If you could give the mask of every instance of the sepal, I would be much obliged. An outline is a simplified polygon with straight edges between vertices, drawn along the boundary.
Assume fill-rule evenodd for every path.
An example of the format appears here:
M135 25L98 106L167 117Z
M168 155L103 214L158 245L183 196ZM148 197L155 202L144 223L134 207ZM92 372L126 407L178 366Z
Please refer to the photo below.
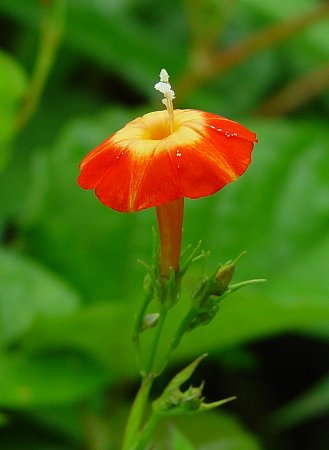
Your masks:
M190 386L184 391L180 389L183 384L189 380L196 368L207 355L205 354L198 358L181 371L172 379L158 399L153 402L153 409L156 414L168 416L199 412L209 410L217 407L236 398L232 397L215 402L209 403L205 403L203 393L204 381L198 387Z

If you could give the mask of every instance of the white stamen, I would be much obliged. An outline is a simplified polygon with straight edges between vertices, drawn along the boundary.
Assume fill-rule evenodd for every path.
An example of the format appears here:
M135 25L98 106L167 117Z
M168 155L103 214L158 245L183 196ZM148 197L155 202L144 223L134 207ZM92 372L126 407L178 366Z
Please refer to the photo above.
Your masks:
M167 69L162 69L160 72L160 78L161 82L168 83L169 81L169 75L167 71L165 70Z
M154 87L160 92L164 95L164 99L162 99L162 103L165 105L168 111L171 132L173 132L174 128L174 115L172 101L175 97L175 93L171 88L171 86L169 82L169 76L168 72L164 69L163 68L160 72L160 82L156 83Z

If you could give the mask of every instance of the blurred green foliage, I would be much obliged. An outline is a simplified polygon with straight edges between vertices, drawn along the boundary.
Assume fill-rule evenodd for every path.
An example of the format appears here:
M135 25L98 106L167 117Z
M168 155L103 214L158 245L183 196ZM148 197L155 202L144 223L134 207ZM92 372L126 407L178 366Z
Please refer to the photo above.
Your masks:
M211 250L210 266L237 256L243 249L248 252L237 269L236 280L266 276L268 283L239 291L222 304L219 315L207 329L199 328L187 336L174 356L173 367L178 367L207 350L211 356L203 378L210 378L209 401L242 392L241 399L217 412L181 419L159 428L158 448L180 450L229 448L233 450L281 449L328 450L329 387L328 383L329 291L327 272L329 261L329 197L328 80L320 74L327 70L329 51L329 22L325 4L314 0L268 1L193 0L153 2L149 0L71 0L67 2L65 30L36 111L19 129L17 123L35 69L43 11L54 1L3 0L0 5L0 193L0 422L3 449L117 450L137 373L130 341L133 319L142 295L143 270L136 259L150 261L154 210L122 215L102 206L91 192L83 192L76 184L79 160L91 149L134 117L161 106L153 87L163 66L169 71L173 87L177 86L177 105L207 110L239 121L258 133L259 140L251 166L242 178L212 197L186 202L184 245L202 240L204 248ZM202 267L196 264L189 275L179 311L183 311ZM211 69L241 42L238 60L224 68ZM290 31L296 19L315 17L284 37L282 23ZM277 36L266 44L262 31L274 26ZM246 50L249 37L258 34L253 51ZM272 360L281 362L267 372L264 368ZM177 312L169 323L172 330L178 322ZM292 349L280 358L282 344ZM295 84L301 87L296 96ZM294 362L303 360L297 369Z

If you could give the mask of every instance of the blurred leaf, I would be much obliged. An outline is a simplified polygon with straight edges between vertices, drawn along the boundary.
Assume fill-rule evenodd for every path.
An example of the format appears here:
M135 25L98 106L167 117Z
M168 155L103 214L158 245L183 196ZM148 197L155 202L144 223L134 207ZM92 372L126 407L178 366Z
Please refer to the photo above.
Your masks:
M160 448L164 450L168 450L168 444L163 433L167 434L168 427L174 426L176 430L179 429L187 437L190 442L193 442L193 447L185 447L188 448L197 448L200 450L218 450L222 449L239 450L261 450L261 446L253 436L232 416L222 411L214 413L202 413L192 416L183 416L161 422L157 432L159 437L159 443L162 436Z
M291 0L288 5L285 0L271 1L264 2L260 0L243 0L245 7L252 9L277 22L279 21L288 20L299 17L305 14L310 13L316 8L321 6L321 3L316 0ZM318 54L318 57L328 55L329 45L327 37L329 30L329 21L323 15L323 19L319 18L318 23L315 23L310 26L297 35L299 41L294 43L291 49L298 59L298 51L296 55L296 52L298 46L300 51L299 53L304 55L307 59L310 55L307 53ZM290 61L293 63L297 61Z
M34 324L30 332L24 339L24 346L30 350L69 348L88 353L99 360L103 364L107 366L109 372L117 379L135 375L136 371L132 343L129 338L131 334L133 317L135 312L131 305L114 303L106 303L82 308L70 316L64 317L60 320L41 320Z
M162 9L166 12L166 7L161 4L157 5L156 18L161 17L161 30L157 30L151 22L146 25L142 15L136 20L137 15L133 13L132 8L116 8L114 4L110 6L101 1L95 2L90 2L86 0L71 0L68 4L68 14L64 41L79 54L83 53L101 65L119 73L121 77L149 96L155 94L149 86L153 86L160 70L165 62L172 73L180 68L184 59L184 49L182 45L177 46L177 42L182 42L182 20L175 20L175 14L180 14L180 8L173 8L169 16L160 14ZM30 25L38 23L40 5L34 0L27 5L24 0L14 0L10 2L1 2L0 10ZM166 30L163 23L166 17L172 21L169 34L165 34ZM166 37L166 45L161 44ZM161 35L161 39L156 39L157 35Z
M300 331L311 328L319 321L329 318L329 312L326 304L310 303L306 300L299 302L297 306L276 302L275 298L260 296L249 291L247 295L237 294L229 300L223 302L218 318L208 325L206 331L201 327L186 335L181 345L175 353L175 360L183 364L188 358L192 358L206 351L210 352L228 348L254 340L293 330ZM39 321L24 340L24 344L30 349L55 348L65 346L86 351L108 366L108 370L118 379L136 376L137 370L134 360L133 347L130 339L133 319L137 306L133 306L129 303L112 303L92 306L83 309L69 317ZM168 335L173 332L183 314L184 302L182 302L170 317L168 325ZM89 333L84 333L87 328Z
M7 415L1 412L0 413L0 427L5 426L7 425L7 421L8 421Z
M75 310L79 303L79 298L75 292L61 280L57 277L38 264L16 253L0 249L0 343L7 344L18 339L31 325L36 318L54 317L68 314Z
M90 396L103 387L108 380L108 376L102 367L92 359L72 354L63 354L34 357L27 357L23 355L0 355L0 388L1 394L0 403L1 407L22 409L27 408L53 405L57 406L82 400Z
M195 450L195 448L177 428L173 427L172 426L171 433L171 438L172 444L171 446L173 450Z
M184 102L184 106L190 108L195 108L197 104L198 109L219 113L223 116L233 118L246 114L255 109L259 102L272 86L280 71L277 56L271 52L267 52L247 61L235 68L222 74L211 82L194 90ZM254 77L250 76L251 72L258 75Z
M301 423L318 417L328 413L329 409L329 375L319 381L309 389L290 402L271 414L268 420L269 427L277 431L281 431L295 426Z
M0 99L1 97L0 107L0 170L4 165L8 158L10 150L10 146L9 142L15 131L17 112L18 103L22 96L26 85L26 77L22 68L16 60L11 56L0 50Z

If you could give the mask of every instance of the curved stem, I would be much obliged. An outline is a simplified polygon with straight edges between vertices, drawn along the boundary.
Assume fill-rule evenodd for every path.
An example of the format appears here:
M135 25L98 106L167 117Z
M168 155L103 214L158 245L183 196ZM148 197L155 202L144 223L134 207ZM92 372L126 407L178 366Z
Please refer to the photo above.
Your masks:
M37 106L46 82L50 70L55 58L56 51L58 47L64 26L64 21L66 5L66 0L55 0L52 2L44 2L42 9L42 13L41 34L40 45L33 73L25 95L25 97L18 115L16 124L17 130L23 128L33 114Z
M197 313L197 311L195 308L191 307L181 322L175 333L173 337L170 341L167 347L167 350L164 357L159 374L161 374L167 365L172 354L179 344L182 338L186 332L189 325Z
M135 345L136 351L136 356L138 365L143 374L145 373L144 369L143 358L141 348L140 339L141 327L144 316L148 306L151 301L153 297L153 293L152 293L145 295L144 301L136 317L134 330L132 339Z
M145 371L146 375L144 375L142 383L130 411L124 435L122 450L135 450L135 445L138 440L137 436L141 427L141 424L143 419L145 408L147 404L149 393L153 383L154 378L158 375L154 373L157 350L161 335L168 311L166 307L162 306L158 323L155 330L155 334L149 354L149 358L145 367ZM151 428L149 433L151 433Z
M160 417L157 413L153 412L141 432L137 439L137 442L135 447L134 450L145 450L146 447L149 441L153 431L158 422L160 418Z
M149 377L145 377L136 396L130 411L126 427L123 441L122 450L131 450L134 448L136 441L136 437L139 432L148 398L149 393L153 382L153 378Z
M155 334L150 351L148 361L146 365L146 373L153 376L154 374L155 362L157 350L161 335L167 315L168 311L167 308L163 307L162 308L161 312L160 310L160 315L158 323L155 330Z

